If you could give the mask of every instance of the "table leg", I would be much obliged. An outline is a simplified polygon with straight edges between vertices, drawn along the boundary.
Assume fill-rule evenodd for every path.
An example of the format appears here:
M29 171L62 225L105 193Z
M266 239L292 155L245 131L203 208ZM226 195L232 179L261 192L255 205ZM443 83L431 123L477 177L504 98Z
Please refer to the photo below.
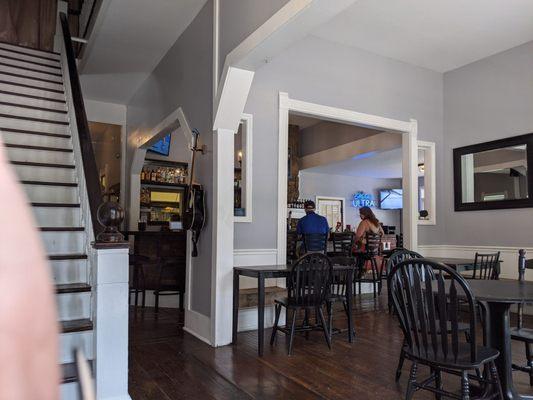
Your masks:
M258 355L261 356L263 355L264 335L264 318L265 296L265 278L260 274L258 278Z
M354 271L350 270L347 275L346 293L347 309L348 317L347 315L348 321L348 329L349 333L348 334L349 342L352 343L353 341L354 332L352 312L353 298L353 283Z
M238 271L234 270L233 277L233 310L232 333L232 343L237 345L238 322L239 298L239 289L240 275Z
M489 346L500 351L500 356L495 360L498 371L505 400L530 399L533 397L527 396L522 396L518 394L514 386L512 371L512 360L510 330L510 308L511 304L492 302L487 302L488 311L486 325L488 327L487 338Z

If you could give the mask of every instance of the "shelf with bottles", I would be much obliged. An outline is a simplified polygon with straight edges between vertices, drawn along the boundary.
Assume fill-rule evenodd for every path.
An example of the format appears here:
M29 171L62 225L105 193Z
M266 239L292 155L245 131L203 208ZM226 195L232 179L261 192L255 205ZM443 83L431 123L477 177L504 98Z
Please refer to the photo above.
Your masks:
M312 201L308 199L299 199L297 200L288 202L287 207L289 209L301 209L303 210L305 208L304 205L306 201Z
M171 162L158 160L146 159L140 175L141 184L146 185L172 186L183 187L187 184L188 174L188 164L181 162Z
M145 208L141 209L141 216L140 221L148 224L149 225L157 225L162 224L181 219L181 213L179 207L173 206L153 206L149 208Z

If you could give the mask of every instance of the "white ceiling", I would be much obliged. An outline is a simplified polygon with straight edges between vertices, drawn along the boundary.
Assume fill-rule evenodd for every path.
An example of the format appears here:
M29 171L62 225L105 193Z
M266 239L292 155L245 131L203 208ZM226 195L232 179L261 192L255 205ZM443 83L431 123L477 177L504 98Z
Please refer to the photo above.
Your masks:
M204 5L206 0L115 0L104 3L97 20L93 36L81 63L81 79L85 98L123 104L127 103L142 83L146 79L169 49L188 26Z
M319 29L315 34L325 39L361 49L440 72L445 72L533 40L533 0L358 0L346 11L341 13Z

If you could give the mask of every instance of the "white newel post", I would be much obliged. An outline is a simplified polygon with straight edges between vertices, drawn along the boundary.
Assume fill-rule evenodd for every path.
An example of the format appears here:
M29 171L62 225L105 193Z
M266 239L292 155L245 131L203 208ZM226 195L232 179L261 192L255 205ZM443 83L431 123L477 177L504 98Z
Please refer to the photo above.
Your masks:
M129 272L128 249L127 244L96 244L94 250L93 278L95 293L95 349L96 353L95 368L96 392L97 399L130 400L128 393L128 320Z

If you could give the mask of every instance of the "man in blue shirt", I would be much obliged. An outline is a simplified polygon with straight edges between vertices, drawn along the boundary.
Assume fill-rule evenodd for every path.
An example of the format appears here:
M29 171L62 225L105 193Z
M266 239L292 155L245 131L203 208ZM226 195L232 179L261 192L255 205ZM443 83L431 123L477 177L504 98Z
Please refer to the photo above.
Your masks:
M309 200L304 203L304 207L306 215L299 220L297 226L297 233L300 235L320 233L325 234L329 233L329 228L328 223L326 218L315 213L315 203Z

